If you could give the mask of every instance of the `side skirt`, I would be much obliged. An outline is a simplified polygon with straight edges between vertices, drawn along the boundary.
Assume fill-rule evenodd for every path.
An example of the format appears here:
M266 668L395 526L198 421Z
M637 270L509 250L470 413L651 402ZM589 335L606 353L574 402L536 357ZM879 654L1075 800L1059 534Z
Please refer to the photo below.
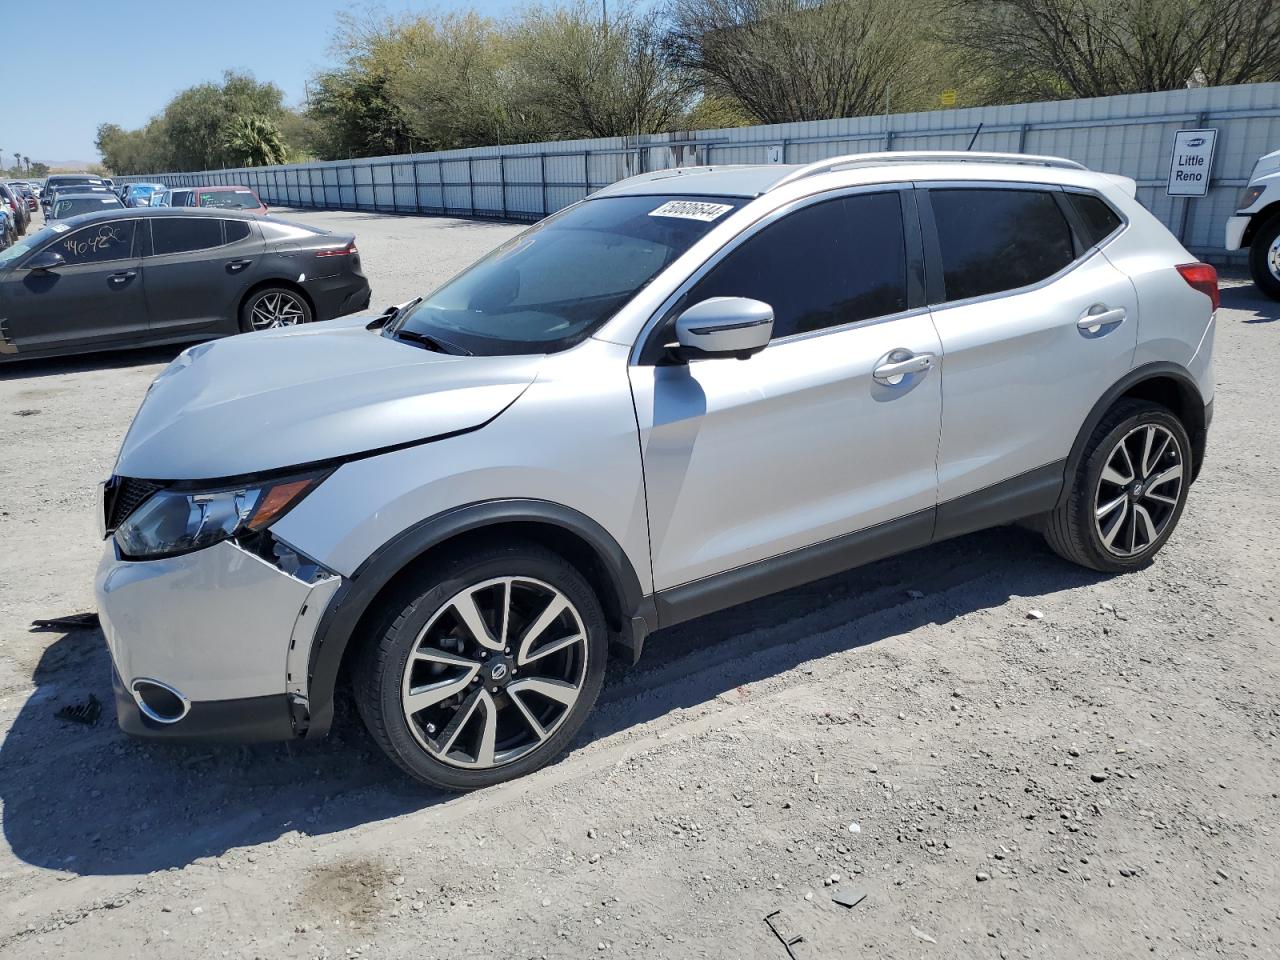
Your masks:
M1063 487L1066 464L1064 459L929 509L801 549L658 592L652 597L659 627L667 627L942 540L1028 518L1053 509Z
M928 509L853 533L844 535L792 552L746 565L660 592L655 596L659 625L667 627L732 606L807 583L892 555L929 544L934 526L934 509Z

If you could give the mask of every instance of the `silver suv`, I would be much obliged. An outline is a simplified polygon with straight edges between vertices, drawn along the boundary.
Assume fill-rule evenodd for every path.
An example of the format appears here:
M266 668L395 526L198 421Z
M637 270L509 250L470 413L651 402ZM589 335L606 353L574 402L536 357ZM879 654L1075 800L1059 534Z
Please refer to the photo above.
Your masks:
M430 295L380 315L240 336L187 349L153 383L102 493L105 552L95 587L114 665L119 722L128 733L182 739L315 739L330 728L336 685L348 676L363 721L386 753L414 778L450 789L478 788L536 770L568 746L598 696L609 655L636 659L648 632L905 550L1012 520L1035 524L1062 557L1097 570L1123 572L1147 564L1173 532L1202 459L1211 411L1216 272L1195 260L1134 198L1134 183L1051 157L915 153L851 156L805 166L714 167L663 171L622 181L528 229Z

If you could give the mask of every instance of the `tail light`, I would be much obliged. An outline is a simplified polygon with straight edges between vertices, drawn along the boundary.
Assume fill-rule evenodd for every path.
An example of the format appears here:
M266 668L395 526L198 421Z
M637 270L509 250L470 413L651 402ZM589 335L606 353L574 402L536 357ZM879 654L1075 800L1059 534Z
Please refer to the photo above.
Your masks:
M1193 288L1205 294L1210 298L1213 310L1218 310L1220 303L1217 271L1213 266L1205 263L1197 262L1178 265L1176 269L1186 282Z
M353 241L343 246L323 249L316 252L315 256L322 257L356 255L358 252L355 242Z

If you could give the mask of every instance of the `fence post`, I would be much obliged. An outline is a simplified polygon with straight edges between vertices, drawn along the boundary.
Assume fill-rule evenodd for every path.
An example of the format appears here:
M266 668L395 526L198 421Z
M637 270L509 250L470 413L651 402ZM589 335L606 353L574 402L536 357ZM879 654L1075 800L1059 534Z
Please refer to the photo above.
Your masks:
M546 176L546 156L545 152L539 153L540 168L541 198L542 216L546 217L548 213L548 186Z
M507 218L507 207L506 188L504 158L500 153L498 159L500 180L501 202L501 211L503 220Z
M1026 123L1022 123L1019 128L1016 153L1025 153L1025 143L1029 125Z
M1189 217L1191 197L1183 197L1181 207L1179 224L1177 232L1178 242L1185 244L1185 238ZM1196 128L1203 128L1207 120L1207 114L1202 111L1196 115ZM1212 188L1212 170L1208 170L1209 181L1206 187L1206 197L1208 194L1208 190Z
M589 161L590 151L584 149L583 156L584 184L584 198L590 195L590 174Z
M469 211L471 216L475 217L475 211L474 174L473 167L474 157L469 155L467 159L468 184L469 190Z

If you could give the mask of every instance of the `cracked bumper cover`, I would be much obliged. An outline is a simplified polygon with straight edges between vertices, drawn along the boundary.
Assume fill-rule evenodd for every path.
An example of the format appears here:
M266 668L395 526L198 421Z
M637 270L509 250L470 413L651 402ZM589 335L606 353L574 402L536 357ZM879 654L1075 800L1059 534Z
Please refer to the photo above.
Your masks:
M256 741L288 739L307 732L307 663L315 627L341 580L334 576L309 584L227 541L183 556L147 561L121 561L113 540L108 541L94 582L100 618L113 664L113 684L120 728L133 735L182 740ZM180 692L191 704L183 719L167 723L145 715L131 691L132 682L143 678L162 682Z

